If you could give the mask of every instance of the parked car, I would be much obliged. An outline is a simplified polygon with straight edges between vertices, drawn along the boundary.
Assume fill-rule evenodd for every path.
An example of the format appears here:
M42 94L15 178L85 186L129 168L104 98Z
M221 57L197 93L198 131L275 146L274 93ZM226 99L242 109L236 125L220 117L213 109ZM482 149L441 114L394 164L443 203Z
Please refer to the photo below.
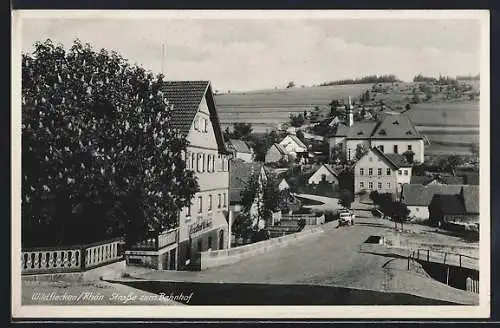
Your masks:
M355 215L349 211L343 211L339 213L339 226L350 225L354 225L354 223Z

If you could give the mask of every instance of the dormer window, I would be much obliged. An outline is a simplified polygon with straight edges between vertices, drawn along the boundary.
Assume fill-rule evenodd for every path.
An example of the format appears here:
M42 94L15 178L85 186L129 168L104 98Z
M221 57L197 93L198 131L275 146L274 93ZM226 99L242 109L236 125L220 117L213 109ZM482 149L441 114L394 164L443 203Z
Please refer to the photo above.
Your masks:
M379 132L380 135L386 135L386 130L385 129L381 129Z
M413 134L412 131L408 130L406 133L406 135L412 135Z
M363 133L364 132L360 131L356 134L358 135L362 135Z
M399 122L397 120L393 122L393 124L398 125L399 125Z

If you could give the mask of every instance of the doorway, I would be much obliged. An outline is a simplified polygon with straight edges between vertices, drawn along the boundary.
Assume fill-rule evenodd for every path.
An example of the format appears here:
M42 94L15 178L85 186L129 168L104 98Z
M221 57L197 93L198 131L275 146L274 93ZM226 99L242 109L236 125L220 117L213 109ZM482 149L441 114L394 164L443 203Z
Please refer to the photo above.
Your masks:
M221 230L219 232L219 249L223 249L225 248L224 245L224 232L225 231Z

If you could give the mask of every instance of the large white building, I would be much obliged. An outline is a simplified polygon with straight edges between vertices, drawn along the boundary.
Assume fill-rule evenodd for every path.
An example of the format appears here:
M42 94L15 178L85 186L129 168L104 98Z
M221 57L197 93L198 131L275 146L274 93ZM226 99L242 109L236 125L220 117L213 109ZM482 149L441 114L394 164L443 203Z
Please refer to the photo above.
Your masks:
M388 115L380 122L373 121L359 122L354 122L352 107L349 100L348 115L348 122L338 124L336 130L324 138L329 141L330 155L336 147L340 147L348 160L354 160L357 146L361 144L369 148L377 148L384 153L391 154L402 154L411 150L414 154L414 161L424 162L424 140L406 114L398 114Z
M178 265L179 269L187 268L192 265L199 252L227 248L229 239L227 216L229 204L229 152L225 146L214 100L210 81L172 81L164 83L163 90L166 98L173 104L172 127L177 129L184 134L189 142L185 156L187 169L193 170L196 174L200 190L193 198L191 206L181 210L179 217L179 231L177 253Z

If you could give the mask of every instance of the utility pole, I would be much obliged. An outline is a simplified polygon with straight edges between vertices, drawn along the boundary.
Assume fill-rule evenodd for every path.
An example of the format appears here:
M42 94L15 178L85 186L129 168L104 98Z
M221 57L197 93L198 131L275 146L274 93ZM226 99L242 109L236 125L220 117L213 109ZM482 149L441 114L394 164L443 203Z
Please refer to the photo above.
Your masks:
M161 74L164 75L164 65L165 49L165 45L166 44L162 43L161 48Z

